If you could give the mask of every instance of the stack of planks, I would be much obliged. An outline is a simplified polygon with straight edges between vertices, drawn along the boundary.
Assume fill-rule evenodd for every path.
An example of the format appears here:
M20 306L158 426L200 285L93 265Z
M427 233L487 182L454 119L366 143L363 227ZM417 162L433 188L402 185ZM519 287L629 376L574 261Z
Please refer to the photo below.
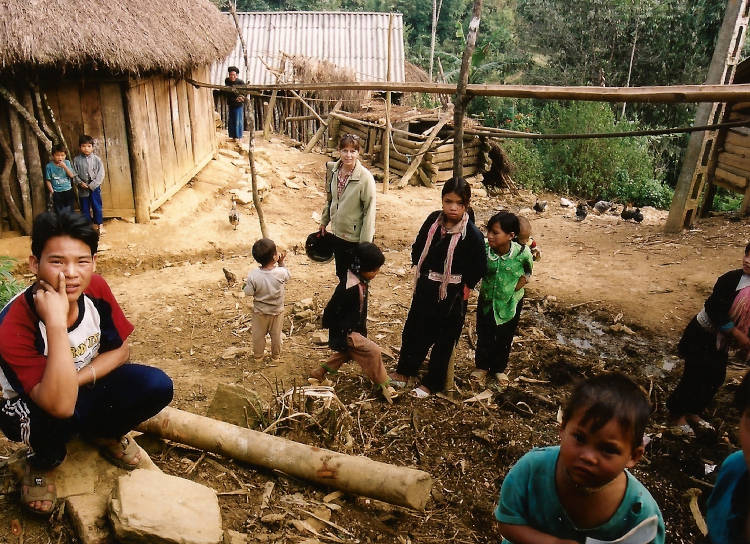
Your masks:
M745 192L748 187L748 181L750 177L750 127L733 127L726 131L722 149L718 153L714 173L714 183L736 192ZM732 121L747 120L750 125L750 102L733 104L727 120Z

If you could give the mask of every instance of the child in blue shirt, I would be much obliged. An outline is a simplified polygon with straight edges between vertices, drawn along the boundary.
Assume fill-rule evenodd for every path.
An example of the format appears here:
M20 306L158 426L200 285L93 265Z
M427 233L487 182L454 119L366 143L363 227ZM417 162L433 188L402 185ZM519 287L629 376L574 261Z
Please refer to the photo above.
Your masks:
M651 528L650 534L642 540L642 544L664 544L664 523L658 506L648 491L627 469L633 467L643 455L643 434L650 412L648 399L639 386L622 374L612 373L590 378L576 387L563 412L559 446L534 449L519 460L511 469L503 481L499 501L495 512L505 544L583 544L587 537L612 542L644 523Z
M70 163L66 158L66 153L63 145L57 143L52 150L52 161L46 164L45 173L45 179L47 188L51 196L55 211L59 213L65 209L73 210L74 207L75 197L72 185L72 181L76 176Z
M707 502L706 520L708 528L708 538L712 544L728 544L750 542L750 508L748 480L748 470L750 455L750 371L745 376L735 397L735 403L742 414L739 425L739 441L742 449L728 456L721 465L714 488Z
M531 274L533 263L533 258L528 247L521 245L513 240L519 232L519 218L511 212L501 211L490 218L487 225L487 238L485 245L487 264L487 272L482 280L477 308L477 344L475 354L475 364L477 368L470 376L483 384L489 372L500 379L507 366L513 339L520 317L524 288Z

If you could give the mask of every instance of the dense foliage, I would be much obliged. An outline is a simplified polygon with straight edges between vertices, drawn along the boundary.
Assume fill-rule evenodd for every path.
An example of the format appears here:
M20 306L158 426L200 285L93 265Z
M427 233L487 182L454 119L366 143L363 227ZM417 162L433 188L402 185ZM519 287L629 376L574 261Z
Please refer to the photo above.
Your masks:
M4 256L0 256L0 308L4 307L10 299L24 288L24 284L15 279L11 272L15 263L13 259Z
M470 83L495 82L523 84L635 86L703 83L726 5L726 0L504 0L484 0L476 52L472 60ZM517 164L516 178L534 187L621 198L620 193L644 204L668 205L671 187L676 181L688 135L664 137L572 142L508 141L504 145ZM468 111L487 125L564 133L563 123L579 132L686 126L692 124L695 106L685 105L616 104L595 107L566 104L546 104L538 101L475 97ZM393 11L403 13L408 60L429 71L433 0L237 0L238 11L309 10ZM436 36L435 58L440 60L446 81L457 80L472 0L434 0L440 8ZM567 157L574 149L578 165L567 164L558 172L551 171L552 157ZM440 78L436 59L433 77ZM613 158L603 164L597 157ZM586 165L599 166L592 173Z

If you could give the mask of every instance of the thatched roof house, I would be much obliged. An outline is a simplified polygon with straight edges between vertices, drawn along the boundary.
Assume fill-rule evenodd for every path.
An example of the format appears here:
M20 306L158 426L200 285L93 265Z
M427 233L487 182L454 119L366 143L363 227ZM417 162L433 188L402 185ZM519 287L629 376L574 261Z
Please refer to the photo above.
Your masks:
M135 216L140 221L147 221L150 212L171 196L209 161L216 149L211 92L185 83L184 76L207 81L211 63L226 56L236 42L233 24L208 0L167 0L158 2L139 0L87 0L83 3L60 0L0 0L0 26L3 36L0 46L0 82L39 122L39 128L55 141L52 121L44 104L49 105L71 151L75 152L79 135L86 132L97 139L96 151L105 163L106 175L103 190L105 216ZM0 143L23 140L25 165L17 157L10 178L14 181L28 168L28 189L20 181L0 203L0 223L23 229L13 208L14 202L26 221L44 205L45 194L38 170L48 159L45 148L23 120L19 123L18 109L0 98Z

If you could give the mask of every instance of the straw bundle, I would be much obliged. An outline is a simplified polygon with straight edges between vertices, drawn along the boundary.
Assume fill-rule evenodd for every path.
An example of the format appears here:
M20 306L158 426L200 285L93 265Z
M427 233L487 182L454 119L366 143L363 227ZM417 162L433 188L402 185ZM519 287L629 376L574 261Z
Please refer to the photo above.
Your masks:
M296 55L289 58L292 67L293 81L301 83L348 82L356 81L355 72L350 68L344 68L325 60ZM360 106L360 101L366 99L369 93L365 91L324 91L307 94L316 98L328 100L332 103L340 99L342 100L342 110L349 111L357 111Z
M158 2L142 0L87 0L80 2L57 0L0 0L0 26L3 30L3 39L0 48L0 70L19 71L34 66L64 71L75 70L104 70L116 74L140 74L151 72L184 73L197 66L210 63L225 56L235 46L236 36L232 23L208 0L165 0Z

